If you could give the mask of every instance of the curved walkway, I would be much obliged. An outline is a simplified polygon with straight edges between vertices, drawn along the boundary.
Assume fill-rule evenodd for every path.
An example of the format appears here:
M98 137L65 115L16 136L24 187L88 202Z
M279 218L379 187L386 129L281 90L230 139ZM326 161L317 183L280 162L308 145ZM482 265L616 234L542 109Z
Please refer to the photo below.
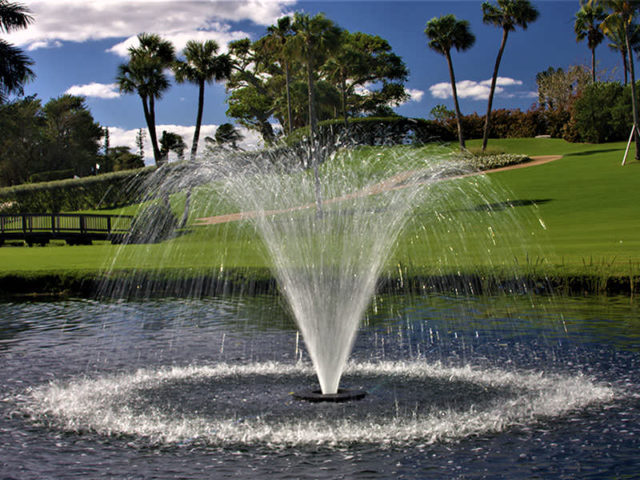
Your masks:
M194 222L198 226L219 224L253 218L259 215L272 215L302 210L315 207L315 203L285 209L261 211L257 211L241 212L216 216L199 218ZM399 184L408 178L412 172L404 172L379 183L366 188L358 192L324 201L325 204L335 203L341 201L379 193L396 188L402 188ZM543 156L532 156L530 162L523 163L476 172L467 175L463 175L457 178L517 169L530 167L545 164L562 158L562 155L545 155Z

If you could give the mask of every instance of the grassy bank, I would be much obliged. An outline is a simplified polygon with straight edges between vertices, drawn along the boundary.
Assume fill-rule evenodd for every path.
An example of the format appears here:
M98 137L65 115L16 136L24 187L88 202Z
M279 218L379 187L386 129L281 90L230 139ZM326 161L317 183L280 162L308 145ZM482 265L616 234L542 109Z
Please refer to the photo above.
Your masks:
M432 187L432 196L416 207L414 214L384 272L385 284L412 283L422 289L429 282L447 289L474 284L473 291L519 279L528 285L574 292L637 293L640 274L640 163L630 160L624 168L620 166L625 145L621 143L598 145L571 144L556 139L507 139L492 141L492 145L507 152L531 155L564 155L562 159L543 165L442 182L442 186ZM224 285L270 284L271 280L260 242L246 223L237 222L227 225L194 226L188 234L157 245L113 246L107 243L90 246L0 247L0 289L6 292L50 291L89 292L108 271L114 276L113 282L133 280L129 272L138 271L171 285ZM223 201L199 201L195 200L190 222L199 217L231 212L231 207ZM403 155L399 149L375 154L367 168L376 169L376 162L383 162L386 155ZM207 198L209 193L201 190L194 195ZM181 198L175 198L176 208L180 209ZM422 154L432 155L432 149Z

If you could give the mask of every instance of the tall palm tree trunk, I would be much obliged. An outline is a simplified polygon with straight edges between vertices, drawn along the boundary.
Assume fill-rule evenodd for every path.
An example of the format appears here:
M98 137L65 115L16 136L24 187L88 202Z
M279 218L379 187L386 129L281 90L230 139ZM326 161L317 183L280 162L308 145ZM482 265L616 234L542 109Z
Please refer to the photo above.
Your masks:
M466 149L462 128L462 118L458 100L456 83L450 52L446 51L445 53L448 65L452 89L452 93L456 115L458 135L459 142L461 151Z
M144 114L147 125L149 131L149 135L152 146L155 164L159 165L163 163L161 154L158 146L156 130L155 125L155 119L154 102L153 97L149 98L143 97L142 100Z
M638 132L639 121L638 120L637 91L636 91L634 66L633 55L630 43L628 25L625 28L625 39L628 56L632 98L632 108L635 131L635 135L634 135L636 146L635 159L640 161L640 132Z
M490 126L490 120L492 109L492 104L496 86L499 68L508 37L508 30L503 27L503 34L501 43L494 68L488 101L488 105L484 128L482 146L482 153L486 151Z
M322 216L322 200L318 166L317 123L315 108L315 96L312 67L313 63L310 54L307 57L307 72L308 92L309 114L310 136L310 159L314 174L315 186L316 208L316 216L321 219Z
M290 87L291 77L288 62L286 61L284 62L285 68L285 77L286 89L287 111L287 126L288 134L291 134L293 129L292 126L292 109L291 100Z
M341 92L342 112L344 120L345 128L345 134L348 129L348 125L347 102L347 92L346 79L344 74L341 74Z
M595 48L594 46L591 50L591 57L592 71L592 83L595 83L596 81L596 73Z
M204 80L199 80L199 91L198 102L197 115L193 139L190 156L190 160L191 162L195 161L196 157L199 139L202 120L203 112L204 99L205 89L205 84Z

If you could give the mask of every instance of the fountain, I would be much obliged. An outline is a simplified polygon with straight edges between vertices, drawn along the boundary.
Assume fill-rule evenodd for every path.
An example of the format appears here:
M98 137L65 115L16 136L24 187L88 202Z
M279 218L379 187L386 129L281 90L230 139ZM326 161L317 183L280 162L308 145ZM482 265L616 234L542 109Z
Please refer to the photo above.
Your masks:
M506 196L492 193L483 177L455 179L470 173L467 165L436 149L430 151L408 148L338 150L320 166L323 214L317 215L313 179L294 156L221 155L199 163L164 169L146 183L147 191L162 198L195 186L190 204L200 222L213 224L162 244L123 245L113 265L134 255L138 264L156 266L163 272L179 265L181 275L194 268L193 278L158 277L157 271L103 287L109 299L3 306L5 318L16 319L16 327L0 334L1 384L7 392L0 403L0 442L8 477L31 478L56 475L41 465L59 464L86 478L101 470L122 478L135 469L153 476L176 470L184 477L285 472L314 477L327 466L326 477L355 476L372 471L384 477L423 478L426 469L437 468L443 478L484 475L496 468L513 478L558 473L582 458L580 445L604 451L594 472L627 471L615 458L635 459L640 420L634 389L640 384L638 347L620 340L635 337L592 318L628 318L630 305L618 312L582 298L575 304L530 296L517 278L496 297L478 297L475 285L452 282L450 292L432 294L428 283L410 284L405 276L412 266L388 258L410 258L406 252L394 252L400 234L409 236L410 255L435 255L445 276L447 266L463 264L465 244L491 254L507 236L525 242L511 210L493 208ZM264 295L243 283L244 277L228 263L254 270L255 248L268 259L279 295ZM442 234L453 240L436 251L429 235ZM220 250L210 249L220 237L231 252L211 260ZM178 298L153 298L164 291L183 294ZM158 220L158 230L175 221ZM211 270L201 278L200 263Z
M319 179L300 167L299 161L290 154L279 152L278 158L259 159L249 162L237 155L225 155L202 162L178 184L181 189L195 178L215 179L218 191L253 223L262 240L281 293L285 297L305 342L320 385L320 391L310 390L296 393L295 397L313 402L363 399L365 392L339 389L339 383L355 338L358 326L375 290L379 275L413 208L424 200L423 193L431 187L431 194L442 199L448 188L435 189L440 180L468 171L469 166L448 156L424 153L411 155L409 148L401 155L368 154L365 150L343 149L337 151L320 166L321 174ZM322 201L315 197L319 180ZM168 185L154 186L153 191L164 190ZM176 189L173 178L168 188Z

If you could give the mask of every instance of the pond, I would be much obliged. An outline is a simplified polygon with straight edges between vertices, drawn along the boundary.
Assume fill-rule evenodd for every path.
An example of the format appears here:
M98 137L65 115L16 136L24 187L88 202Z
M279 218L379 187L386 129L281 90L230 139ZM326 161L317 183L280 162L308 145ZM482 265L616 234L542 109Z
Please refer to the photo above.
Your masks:
M133 302L78 300L0 304L0 473L2 478L23 479L62 478L222 478L226 477L295 478L621 478L639 475L640 415L640 306L627 298L566 298L539 296L479 297L378 295L368 310L341 383L368 392L362 401L339 404L311 404L295 400L290 392L318 385L305 347L280 298L273 296L196 299L164 299Z

